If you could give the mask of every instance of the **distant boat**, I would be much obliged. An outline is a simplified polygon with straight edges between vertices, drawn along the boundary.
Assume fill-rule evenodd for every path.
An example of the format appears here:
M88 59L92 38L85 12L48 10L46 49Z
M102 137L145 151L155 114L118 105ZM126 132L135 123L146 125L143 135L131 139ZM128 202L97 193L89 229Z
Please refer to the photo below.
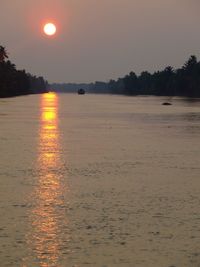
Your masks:
M83 89L79 89L78 92L78 94L82 95L85 94L85 90Z

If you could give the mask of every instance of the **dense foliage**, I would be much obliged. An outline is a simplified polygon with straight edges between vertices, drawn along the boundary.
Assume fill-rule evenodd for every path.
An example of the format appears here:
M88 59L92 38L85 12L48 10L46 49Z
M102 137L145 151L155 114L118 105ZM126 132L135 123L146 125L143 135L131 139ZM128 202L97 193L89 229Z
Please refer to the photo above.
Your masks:
M25 70L17 70L15 65L8 60L8 55L5 48L2 46L0 46L0 97L6 97L22 95L37 93L42 93L47 91L47 82L41 77L32 76L32 75L25 72Z
M142 72L139 76L135 74L137 73L131 72L124 77L117 80L111 80L107 83L98 81L94 83L86 84L52 84L52 90L64 92L73 92L78 90L78 88L84 88L87 92L96 93L110 93L115 94L138 95L147 95L170 96L181 96L196 97L200 97L200 64L195 56L191 56L182 68L175 70L170 66L165 68L164 70L155 72L152 74L147 71Z
M107 85L108 91L112 93L117 93L131 95L147 95L170 96L179 96L200 97L200 62L198 62L196 56L191 56L182 68L175 70L170 66L165 68L164 70L155 72L152 74L146 71L142 72L138 77L134 72L131 72L123 78L118 79L117 81L111 80Z

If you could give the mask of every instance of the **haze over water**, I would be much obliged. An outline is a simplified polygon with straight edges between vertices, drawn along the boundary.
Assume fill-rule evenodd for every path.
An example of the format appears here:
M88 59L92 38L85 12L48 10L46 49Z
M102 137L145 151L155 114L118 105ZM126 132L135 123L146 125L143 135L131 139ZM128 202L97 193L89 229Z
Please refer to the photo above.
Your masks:
M200 101L191 102L186 99L176 98L172 100L173 106L161 106L166 99L158 97L134 97L103 95L89 95L81 96L70 94L47 94L0 100L0 125L1 159L0 182L0 209L1 213L0 232L0 252L1 266L43 267L122 266L126 267L185 266L199 267L200 258L199 247L200 240L199 221L199 201L200 147L199 143L200 131L199 121L200 117Z

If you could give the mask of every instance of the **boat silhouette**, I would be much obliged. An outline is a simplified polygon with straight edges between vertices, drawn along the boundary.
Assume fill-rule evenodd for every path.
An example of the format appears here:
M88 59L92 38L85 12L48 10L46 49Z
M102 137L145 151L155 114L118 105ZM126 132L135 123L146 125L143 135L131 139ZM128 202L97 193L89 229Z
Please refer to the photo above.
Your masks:
M78 92L78 94L82 95L85 94L85 90L83 89L79 89Z

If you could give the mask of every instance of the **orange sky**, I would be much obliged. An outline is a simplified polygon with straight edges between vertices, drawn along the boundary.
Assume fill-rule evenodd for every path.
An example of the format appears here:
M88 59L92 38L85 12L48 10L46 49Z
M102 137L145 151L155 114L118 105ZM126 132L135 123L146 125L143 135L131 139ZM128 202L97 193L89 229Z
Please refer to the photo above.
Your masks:
M53 0L2 0L0 12L0 35L1 44L5 45L10 54L10 58L20 69L24 68L33 74L42 75L51 82L87 82L121 77L133 70L138 74L143 70L154 71L169 65L180 67L192 53L200 56L199 16L198 12L200 6L196 0L187 1L187 0L168 1L156 0ZM43 23L50 20L56 22L58 31L55 37L50 39L42 33Z

